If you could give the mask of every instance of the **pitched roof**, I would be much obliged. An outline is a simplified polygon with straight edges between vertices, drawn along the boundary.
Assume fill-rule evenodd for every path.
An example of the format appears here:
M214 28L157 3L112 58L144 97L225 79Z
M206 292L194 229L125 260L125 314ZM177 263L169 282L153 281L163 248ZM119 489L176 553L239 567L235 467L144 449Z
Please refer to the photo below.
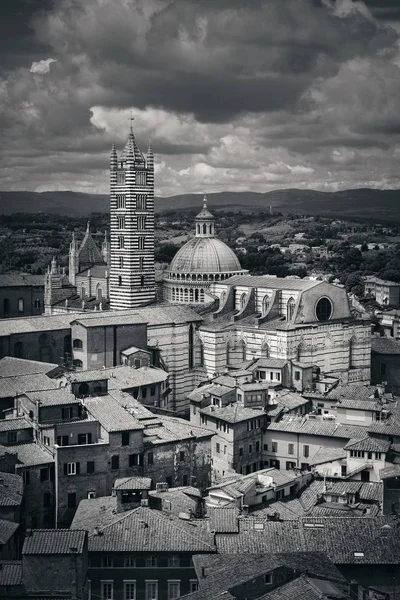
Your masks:
M335 564L398 564L398 557L400 553L400 537L398 533L397 522L394 517L385 517L359 518L349 519L345 517L306 517L293 521L277 522L271 521L265 523L263 531L245 531L233 536L229 534L217 534L216 539L218 552L227 553L259 553L277 551L310 551L325 552Z
M41 275L25 274L11 273L6 274L0 274L0 287L18 287L35 286L44 287L44 277Z
M379 473L381 480L388 479L394 477L400 477L400 465L398 464L394 464L396 465L391 465L381 469Z
M382 482L364 482L360 489L359 494L360 499L363 500L382 502L383 485Z
M357 400L366 400L374 397L374 394L376 390L376 386L356 384L340 384L333 388L324 395L327 398L331 400L335 399L338 400L343 398Z
M400 436L400 420L391 416L390 418L384 421L376 421L372 423L367 427L368 433L392 436Z
M145 428L133 415L124 408L111 395L106 395L98 397L92 397L84 399L84 404L91 415L100 422L101 425L108 433L120 431L141 430Z
M60 529L56 530L46 529L35 529L31 530L27 530L22 551L22 555L42 555L55 554L59 555L72 554L82 554L84 548L87 532L82 530L72 529Z
M235 507L230 508L222 507L213 507L207 506L207 515L209 518L209 527L210 531L214 531L220 533L237 533L239 530L238 520L239 510Z
M6 507L11 506L20 506L22 502L23 494L23 481L21 476L14 474L4 472L0 472L0 506Z
M159 511L144 507L140 507L124 514L117 522L102 528L99 535L93 534L89 535L89 552L215 552L215 547L213 541L213 536L204 530L178 518L169 518Z
M223 420L229 423L235 423L265 416L265 409L245 407L240 402L235 402L224 407L220 407L210 406L200 409L201 413L206 414L217 419Z
M371 349L372 353L376 354L389 355L396 355L400 354L400 342L397 340L385 337L371 337Z
M14 375L0 378L0 398L7 398L9 397L14 398L18 395L24 393L28 390L41 390L56 389L58 385L55 379L50 379L45 373L38 373L34 374L29 374L18 376Z
M196 426L182 418L165 416L158 416L155 425L151 424L145 428L144 435L145 441L150 441L154 444L177 441L184 439L190 439L211 438L214 434L214 432L207 428ZM157 421L159 422L159 426L157 426Z
M0 377L18 376L42 373L46 374L59 367L57 364L41 362L32 360L23 359L7 356L0 359Z
M120 325L124 325L147 324L147 320L137 313L121 314L119 310L118 313L112 312L107 312L103 315L97 315L96 317L90 316L86 317L86 315L76 319L72 324L78 324L86 328L101 327Z
M0 518L0 545L6 544L18 529L20 525L16 522L3 519Z
M284 498L278 501L271 502L266 506L253 510L247 518L252 519L256 522L261 519L263 520L269 517L274 516L278 513L280 520L295 520L307 514L299 499L290 497L288 498Z
M76 397L69 389L65 388L56 388L58 389L35 391L28 391L24 394L32 401L35 402L39 402L41 406L49 407L54 406L77 404L82 404L82 400Z
M347 455L345 450L343 448L339 448L321 447L315 454L309 462L310 466L314 466L346 458Z
M121 515L117 513L117 496L104 496L91 499L85 499L81 500L76 511L71 525L70 526L71 529L86 530L92 532L97 527L104 527L114 522L119 519Z
M103 258L93 238L89 228L89 223L84 236L84 237L78 251L79 261L80 265L104 264Z
M33 442L26 444L20 444L14 447L18 454L18 460L22 467L46 465L54 462L54 458L50 451L46 449L42 446L37 443Z
M29 429L33 428L33 424L24 418L17 418L13 419L0 419L0 432L16 431L20 430Z
M195 512L198 506L198 499L201 498L201 493L197 488L193 488L189 486L184 486L176 488L170 488L164 491L150 490L149 493L149 503L150 507L156 507L161 505L161 510L166 512L174 514ZM155 502L153 504L153 498Z
M390 441L381 440L374 438L369 437L365 437L364 439L353 441L355 440L351 440L343 447L347 450L356 450L370 452L382 452L387 453L390 447Z
M152 485L152 480L151 478L132 476L134 477L129 477L119 478L115 480L113 487L114 490L150 490Z
M303 600L307 597L307 600L322 600L331 598L349 600L350 598L346 587L338 585L332 582L325 580L311 578L302 574L301 576L260 597L259 600Z
M273 368L277 368L279 369L284 367L288 362L288 361L284 359L272 358L258 358L257 360L248 362L246 367L249 371L253 371L259 368L263 368L268 369Z
M354 410L379 412L382 408L386 408L388 405L383 403L378 400L352 399L342 399L337 401L336 408L339 409L341 408Z
M8 561L0 561L0 587L5 586L15 586L22 585L22 561Z

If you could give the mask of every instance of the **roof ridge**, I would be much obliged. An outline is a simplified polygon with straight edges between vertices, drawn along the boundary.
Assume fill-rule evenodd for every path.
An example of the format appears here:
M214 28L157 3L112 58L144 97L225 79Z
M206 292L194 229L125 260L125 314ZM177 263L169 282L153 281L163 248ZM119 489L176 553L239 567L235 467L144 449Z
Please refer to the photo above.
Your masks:
M136 511L136 512L141 508L140 506L135 508L130 511L128 511L119 518L105 526L101 528L99 526L98 530L103 532L104 530L121 522L121 521L129 516ZM93 532L92 534L88 534L88 537L92 537L96 535L98 535Z

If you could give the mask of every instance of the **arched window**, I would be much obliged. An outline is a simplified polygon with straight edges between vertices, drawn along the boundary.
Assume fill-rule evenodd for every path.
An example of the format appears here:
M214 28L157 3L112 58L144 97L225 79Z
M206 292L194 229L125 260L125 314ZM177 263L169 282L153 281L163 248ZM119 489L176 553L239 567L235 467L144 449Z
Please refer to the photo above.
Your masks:
M145 277L142 275L140 279L140 284L142 288L145 284Z
M262 301L262 313L264 316L267 312L269 307L269 296L267 295L265 295Z
M193 302L194 300L194 291L192 288L190 289L189 298L190 302Z
M96 296L97 300L101 300L102 298L102 289L100 285L101 284L97 284L96 289Z
M207 233L206 228L206 224L203 224L203 234L206 234Z
M295 302L293 298L292 297L288 300L287 305L287 321L291 321L293 319L295 307Z
M247 295L246 293L243 293L240 298L240 309L243 309L245 307Z
M247 356L246 348L246 344L243 339L240 343L239 345L241 352L241 358L244 362L246 359L246 354Z
M21 316L24 312L24 300L23 298L19 298L18 303L18 312Z
M197 289L195 289L195 302L198 302L199 298L199 290Z
M81 360L77 359L76 358L73 362L73 366L76 368L82 368L83 366L83 362Z
M75 338L73 341L73 348L76 349L82 349L83 347L83 343L81 339Z
M229 340L226 345L226 365L229 366L230 360L230 345Z
M204 303L204 299L205 295L204 293L204 289L200 289L200 302Z
M39 351L40 361L43 362L47 362L49 363L53 361L53 352L51 346L42 346Z
M14 344L14 357L19 358L23 358L23 342L19 341Z
M197 224L197 233L200 234L200 224Z
M4 316L8 316L10 312L10 300L7 298L6 297L3 301L3 314Z
M88 384L84 382L85 383L81 383L79 387L79 395L84 396L88 395L89 393L89 386Z
M139 257L139 270L143 270L144 268L144 257Z
M118 276L118 285L121 286L122 286L122 276Z
M81 289L81 298L83 298L83 300L86 296L86 291L84 286L82 286Z
M221 293L220 300L220 306L224 305L224 304L226 300L226 291L224 291Z
M188 302L188 290L186 287L184 290L184 301L187 302Z

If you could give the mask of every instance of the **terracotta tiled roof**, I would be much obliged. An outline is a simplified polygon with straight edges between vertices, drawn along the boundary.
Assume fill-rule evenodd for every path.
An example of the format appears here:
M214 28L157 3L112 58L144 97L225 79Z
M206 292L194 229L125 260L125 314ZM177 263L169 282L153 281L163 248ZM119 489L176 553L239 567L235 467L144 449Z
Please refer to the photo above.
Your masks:
M11 537L12 537L19 527L19 523L3 519L0 519L0 546L6 544Z
M16 419L0 419L0 432L15 431L33 428L33 424L24 418L18 418Z
M66 388L57 388L57 389L37 391L27 391L26 394L27 397L34 402L39 402L43 406L49 407L54 406L77 404L81 404L82 400L75 397L75 395Z
M44 529L35 529L26 532L22 553L23 555L62 554L81 554L83 551L87 534L86 531L78 530L60 529L56 530Z
M388 453L390 446L390 442L388 441L378 439L369 437L364 438L356 441L352 440L346 444L345 449L348 450L356 450L368 452L379 452Z
M26 444L22 444L15 446L15 448L18 454L18 461L23 464L20 466L33 466L46 465L54 462L54 458L50 451L45 449L45 448L34 442Z
M396 355L400 354L400 341L389 338L383 337L372 337L371 342L371 349L372 353L386 355Z
M113 489L118 490L151 490L152 482L151 478L132 476L134 477L127 477L116 479L113 486Z
M245 275L235 275L223 281L223 285L236 285L247 286L257 288L267 288L275 290L292 290L301 291L310 289L322 283L321 281L318 281L306 279L298 279L287 277L283 278L279 277L273 277L266 275L261 276Z
M0 586L13 586L22 585L22 561L0 561Z
M361 519L355 519L328 517L305 517L296 521L274 522L266 522L263 531L248 531L236 535L226 534L220 534L216 536L218 552L227 553L259 553L275 551L289 552L294 550L325 552L335 564L398 564L398 557L400 553L400 538L398 531L396 518L390 517L377 517Z
M338 600L350 600L346 586L340 586L327 580L315 579L303 575L295 579L260 597L259 600L305 600L321 600L321 598L334 598Z
M26 274L8 273L10 274L0 274L0 287L18 287L35 286L44 287L44 276L40 275Z
M94 419L98 420L104 429L110 433L113 432L135 430L141 430L145 427L133 416L125 409L110 395L107 395L99 397L92 397L85 399L84 403L88 411Z
M238 533L239 530L238 521L239 510L235 507L230 508L216 507L207 507L207 515L209 518L209 527L210 531L214 531L220 533Z
M20 376L25 375L43 373L47 373L58 367L58 364L40 362L38 361L29 360L6 356L0 359L0 377Z
M20 506L22 501L23 493L23 481L21 476L9 473L4 472L0 472L0 506L6 507L9 506Z
M381 479L386 479L394 477L400 477L400 465L390 465L380 470L379 474Z
M346 458L347 454L343 448L339 448L321 447L309 462L310 466L314 466Z
M94 532L95 527L105 527L120 519L121 515L117 513L117 496L105 496L89 499L85 499L81 500L75 513L70 529L79 530L86 530L90 533Z
M215 552L213 536L202 529L178 518L169 518L159 511L144 507L140 507L125 514L116 522L101 529L99 535L93 534L89 535L89 551L94 552L210 552Z

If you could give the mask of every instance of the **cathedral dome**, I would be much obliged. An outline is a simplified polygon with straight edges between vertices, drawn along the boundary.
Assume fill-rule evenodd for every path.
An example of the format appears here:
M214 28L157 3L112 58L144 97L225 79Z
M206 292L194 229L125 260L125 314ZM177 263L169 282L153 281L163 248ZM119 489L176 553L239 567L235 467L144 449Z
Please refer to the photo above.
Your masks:
M242 270L238 259L234 253L227 245L217 238L213 237L195 237L186 243L177 253L171 262L170 269L170 273L210 273L214 274L223 273L235 273Z

